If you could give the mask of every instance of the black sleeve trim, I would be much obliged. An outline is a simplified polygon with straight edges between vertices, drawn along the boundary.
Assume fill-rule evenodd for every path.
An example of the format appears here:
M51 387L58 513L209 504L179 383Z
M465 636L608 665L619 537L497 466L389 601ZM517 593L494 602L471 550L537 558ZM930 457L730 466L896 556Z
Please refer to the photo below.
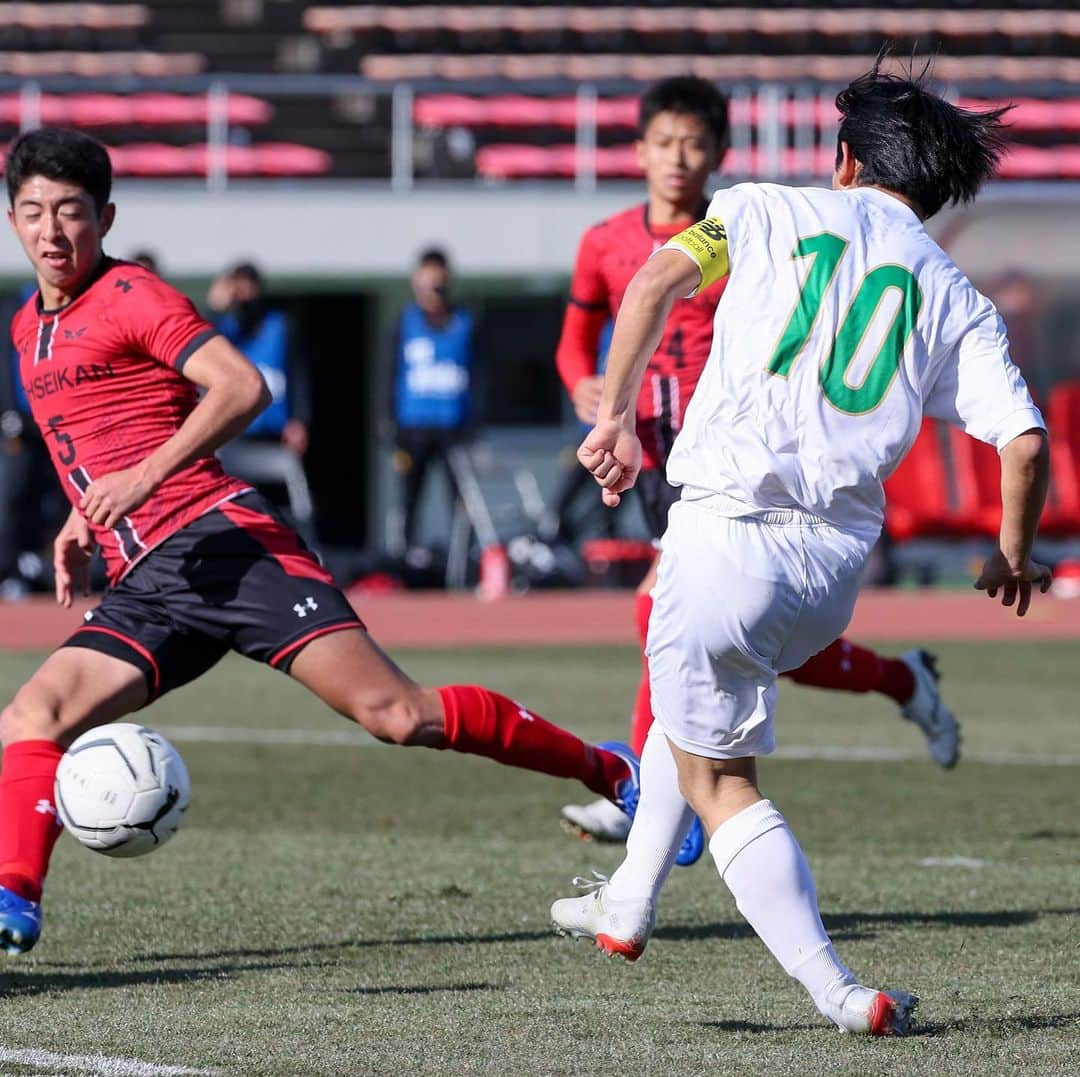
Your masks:
M179 353L172 364L177 371L182 373L184 365L194 352L211 339L222 334L217 328L210 327L196 335Z
M606 311L609 305L604 301L591 303L580 300L571 295L568 300L569 304L590 312Z

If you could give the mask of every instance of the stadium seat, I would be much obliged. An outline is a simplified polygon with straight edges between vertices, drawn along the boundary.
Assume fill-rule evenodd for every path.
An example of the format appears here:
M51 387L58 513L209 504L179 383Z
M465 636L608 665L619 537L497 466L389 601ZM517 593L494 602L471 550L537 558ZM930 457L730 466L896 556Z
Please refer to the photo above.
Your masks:
M1051 468L1051 484L1047 504L1040 530L1049 535L1080 535L1080 382L1060 382L1050 390L1047 401L1046 418L1050 434Z
M1080 14L1046 8L1033 10L943 10L931 6L897 9L871 6L836 8L810 6L652 7L641 5L610 6L580 5L472 5L363 5L308 8L303 17L304 29L319 36L340 38L382 31L403 36L410 45L418 38L445 32L456 38L454 51L463 51L468 38L507 39L526 52L530 37L572 35L565 45L576 51L588 51L589 45L605 45L617 50L621 45L648 46L651 39L666 39L680 45L695 39L707 41L713 51L741 52L751 39L770 45L769 51L790 52L799 40L861 52L868 37L906 41L916 38L943 38L949 42L951 53L970 52L1000 38L1007 40L1011 51L1045 51L1047 42L1055 44L1080 37Z
M0 75L9 75L21 78L42 78L50 76L68 76L97 77L116 76L165 77L196 75L201 73L207 65L206 57L200 54L187 52L167 53L144 51L93 52L89 51L54 51L50 52L9 51L0 53Z
M61 3L0 3L0 28L19 28L32 31L45 30L92 30L135 29L143 27L150 21L150 8L147 4Z
M744 79L786 82L796 79L810 79L833 84L847 82L866 69L866 55L773 55L651 54L617 53L489 54L462 55L428 52L401 55L375 53L363 56L359 63L360 73L373 81L389 83L422 79L471 80L495 79L524 80L567 79L580 82L613 80L645 82L688 72L717 82ZM935 62L935 76L945 82L994 81L1013 83L1050 82L1073 83L1080 81L1080 58L1072 55L1003 57L989 54L974 56L939 56Z
M549 96L510 94L495 94L484 97L434 93L418 95L414 103L414 118L418 124L432 127L465 126L479 129L485 127L554 127L574 129L578 122L578 98L570 96ZM831 127L837 123L838 115L831 95L782 98L774 106L765 104L758 94L736 97L731 104L732 124L758 124L767 108L775 107L780 121L793 125L804 124ZM595 121L599 129L633 129L637 127L639 103L636 95L597 98L595 105Z
M569 177L589 168L589 157L580 158L574 144L547 146L501 143L480 147L475 153L476 174L487 179L546 178ZM831 148L781 149L773 156L763 147L730 150L724 164L725 173L733 175L801 177L829 175L834 165L834 154ZM596 176L608 178L638 177L641 173L633 145L597 147L590 157Z
M297 144L275 142L244 146L225 146L225 164L227 175L234 176L297 177L323 175L331 170L331 156L324 151ZM205 144L175 146L162 143L137 143L108 148L116 174L146 177L206 176L211 163L212 148Z
M959 481L951 465L952 443L947 425L930 418L924 419L920 432L905 459L885 483L886 503L885 527L894 541L902 542L925 537L957 537L977 532L974 492L969 482Z

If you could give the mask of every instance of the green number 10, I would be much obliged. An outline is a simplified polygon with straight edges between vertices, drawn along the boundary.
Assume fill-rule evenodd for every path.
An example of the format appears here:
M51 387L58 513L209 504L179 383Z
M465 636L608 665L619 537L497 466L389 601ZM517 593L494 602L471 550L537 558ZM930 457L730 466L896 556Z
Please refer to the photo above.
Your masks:
M871 270L863 279L837 331L828 355L820 371L821 388L829 402L840 411L855 415L867 414L879 405L891 386L899 368L901 355L914 328L922 302L921 291L913 275L900 265L884 265ZM791 259L811 257L812 261L797 302L767 367L771 374L786 378L808 341L825 297L848 246L848 242L830 232L798 240ZM890 288L900 291L900 301L874 359L860 384L852 385L848 380L849 369L882 302Z

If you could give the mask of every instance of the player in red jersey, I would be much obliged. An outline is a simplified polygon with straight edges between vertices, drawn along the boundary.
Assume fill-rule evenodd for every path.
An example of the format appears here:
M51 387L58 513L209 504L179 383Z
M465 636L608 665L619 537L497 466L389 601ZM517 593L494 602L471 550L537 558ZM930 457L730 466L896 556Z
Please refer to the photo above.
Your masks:
M637 156L646 179L646 200L590 228L581 240L556 359L558 370L581 422L594 424L603 380L597 369L597 346L605 323L617 313L630 280L651 254L683 229L703 218L708 204L705 189L709 176L721 166L730 140L726 97L709 82L692 77L676 77L654 84L641 98ZM655 541L666 529L667 513L680 491L666 482L665 462L709 353L715 313L725 282L721 281L674 307L645 375L637 405L637 434L642 444L642 469L637 483L646 522ZM938 694L936 660L921 649L897 659L886 658L841 638L788 677L804 685L861 693L876 690L900 704L902 714L923 729L933 759L945 768L955 765L959 751L958 724ZM624 840L630 821L606 800L591 804L565 806L562 817L578 832L603 840ZM631 745L640 754L652 722L647 661L645 657L633 715ZM636 592L636 620L644 652L655 574L655 562Z
M106 557L110 584L102 602L63 646L50 655L0 715L0 948L14 954L31 948L41 933L41 887L59 827L53 802L54 776L65 745L81 732L127 715L206 671L231 649L288 673L339 712L385 742L482 754L506 764L573 779L634 809L637 762L627 748L593 747L497 693L478 687L421 688L384 656L320 563L250 488L224 473L212 451L245 428L270 399L260 373L171 287L143 268L105 257L101 244L114 219L109 158L100 143L73 131L43 130L19 138L7 156L9 219L37 276L39 291L19 312L12 325L24 386L73 510L55 542L56 599L69 606L96 546Z

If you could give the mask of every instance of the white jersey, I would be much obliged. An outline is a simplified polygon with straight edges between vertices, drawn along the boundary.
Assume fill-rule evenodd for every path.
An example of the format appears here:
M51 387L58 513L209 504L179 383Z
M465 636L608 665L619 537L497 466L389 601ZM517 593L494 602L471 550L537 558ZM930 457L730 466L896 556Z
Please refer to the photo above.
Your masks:
M928 235L915 213L899 200L872 187L843 191L743 183L715 195L706 218L665 245L688 255L702 270L703 286L731 272L716 314L712 349L668 461L669 481L690 488L724 516L740 516L773 509L802 509L844 529L877 533L883 520L883 483L917 438L923 413L955 423L972 436L1001 448L1021 433L1045 424L1009 354L1004 325L994 308Z

